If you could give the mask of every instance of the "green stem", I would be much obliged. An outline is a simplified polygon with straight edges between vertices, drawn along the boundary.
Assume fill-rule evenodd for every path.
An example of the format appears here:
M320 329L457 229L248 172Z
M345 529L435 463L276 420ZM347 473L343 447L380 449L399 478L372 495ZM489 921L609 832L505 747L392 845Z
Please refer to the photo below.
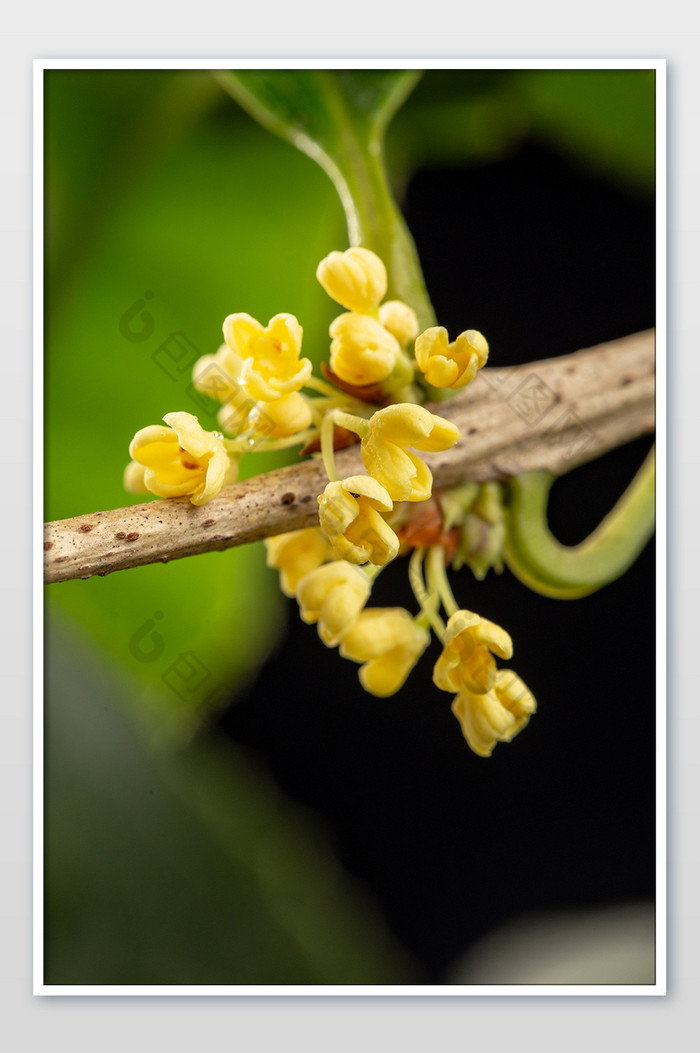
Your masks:
M365 437L369 430L369 423L367 419L359 416L353 415L338 409L334 409L331 413L334 423L341 427L353 432L361 438Z
M334 482L338 480L338 476L335 464L334 447L334 411L332 410L324 416L321 426L320 431L321 440L320 440L323 463L330 482Z
M265 439L257 438L254 432L247 433L234 439L224 439L224 443L229 453L270 452L280 451L298 445L306 445L314 436L317 429L311 428L291 436L277 439Z
M329 383L313 375L304 382L304 388L309 388L333 399L337 399L340 394L338 390Z
M439 600L435 591L427 592L422 572L422 564L426 549L420 548L415 548L409 560L409 582L421 609L421 614L428 622L440 640L444 643L445 633L445 624L437 612Z
M445 554L442 546L436 545L429 549L426 561L426 576L432 590L436 591L449 618L458 611L459 607L453 594L447 575L445 567Z
M363 572L370 582L372 584L385 567L369 564L364 564L361 568Z
M386 121L377 122L367 138L358 136L356 126L349 118L344 98L335 76L328 70L321 74L329 107L334 116L339 134L340 154L337 167L333 165L334 171L326 170L336 184L345 211L351 245L361 245L374 251L385 263L389 277L388 298L398 298L408 303L416 312L422 330L435 324L435 316L426 288L415 245L391 190L383 158L383 139ZM337 185L339 173L345 187ZM323 165L323 158L317 157L317 161Z
M546 515L549 492L555 476L545 471L528 472L511 480L511 501L508 513L508 532L505 555L507 565L518 578L535 591L551 597L565 599L586 596L618 578L637 559L654 531L655 455L653 447L631 484L612 510L590 536L576 546L563 546L549 531Z

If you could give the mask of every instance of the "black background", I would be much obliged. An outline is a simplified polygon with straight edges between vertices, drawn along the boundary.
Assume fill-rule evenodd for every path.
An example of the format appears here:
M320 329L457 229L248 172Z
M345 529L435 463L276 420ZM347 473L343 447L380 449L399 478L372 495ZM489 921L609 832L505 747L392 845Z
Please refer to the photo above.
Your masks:
M382 701L362 693L356 666L322 645L314 628L301 622L295 601L288 604L288 633L248 694L226 710L219 727L230 737L249 748L290 796L303 803L322 821L344 866L370 889L395 934L421 964L425 983L443 983L455 961L475 939L511 918L545 909L586 907L653 898L655 873L654 542L623 578L584 600L558 601L536 596L506 571L478 583L466 568L452 579L458 602L503 625L515 641L513 666L538 699L538 711L522 734L485 760L471 753L450 710L450 696L431 684L432 665L441 648L435 642L398 695ZM655 255L653 206L531 141L505 161L473 168L422 170L410 181L404 206L439 322L454 336L467 327L480 329L489 339L492 366L509 365L562 354L651 327L654 323ZM640 439L558 480L551 494L550 525L564 543L584 538L616 501L647 453L651 440ZM384 570L373 591L372 604L415 606L402 559Z

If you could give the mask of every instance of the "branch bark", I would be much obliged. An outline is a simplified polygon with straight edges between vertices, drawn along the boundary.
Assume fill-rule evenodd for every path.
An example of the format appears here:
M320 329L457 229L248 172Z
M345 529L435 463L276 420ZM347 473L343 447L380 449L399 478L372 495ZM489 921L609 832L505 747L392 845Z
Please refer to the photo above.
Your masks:
M436 487L472 480L504 479L532 469L547 469L559 475L622 444L654 430L654 330L650 330L568 355L516 367L483 369L470 386L450 400L428 407L457 424L463 437L450 451L424 456L433 473ZM208 504L194 508L187 498L163 500L47 523L45 530L45 579L47 583L108 574L114 571L224 549L318 523L316 499L328 482L321 460L316 458L226 487ZM357 445L336 455L340 478L363 471Z

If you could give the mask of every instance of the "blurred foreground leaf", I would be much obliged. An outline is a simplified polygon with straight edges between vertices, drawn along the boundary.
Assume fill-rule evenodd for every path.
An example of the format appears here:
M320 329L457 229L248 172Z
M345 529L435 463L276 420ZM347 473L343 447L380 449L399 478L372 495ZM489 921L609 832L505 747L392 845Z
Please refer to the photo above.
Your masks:
M404 179L419 166L488 163L516 150L525 139L534 137L605 178L646 194L653 188L655 143L655 74L653 70L617 69L530 69L454 70L428 70L393 121L388 143L393 169L401 171Z
M646 193L653 189L655 172L655 74L654 70L610 69L570 70L524 70L512 83L528 114L533 132L551 142L557 149L574 155L577 159L613 181L623 180L627 186Z
M264 776L230 744L203 737L173 756L148 754L127 720L114 671L85 654L61 629L51 627L48 636L46 823L46 984L381 984L417 982L412 964L392 940L375 908L340 868L320 833L299 809L288 804Z
M528 117L523 103L510 87L515 71L505 69L491 70L441 70L427 71L392 122L387 138L387 149L393 175L398 172L404 182L418 167L479 164L497 160L516 147L528 132Z

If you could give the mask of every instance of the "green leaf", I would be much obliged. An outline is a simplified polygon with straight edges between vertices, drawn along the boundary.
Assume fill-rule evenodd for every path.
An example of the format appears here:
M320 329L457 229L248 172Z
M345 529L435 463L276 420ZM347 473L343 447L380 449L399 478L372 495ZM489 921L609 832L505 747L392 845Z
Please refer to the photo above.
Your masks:
M420 78L420 71L404 70L240 70L217 74L222 83L237 81L241 93L247 96L250 109L255 109L259 120L296 145L301 137L313 141L331 159L342 159L346 148L343 143L344 131L337 114L351 120L354 130L362 129L365 136L377 137L382 134L390 119Z
M386 127L421 75L419 71L403 70L262 70L217 72L219 82L256 120L315 160L332 179L345 210L351 245L362 245L375 251L386 264L389 275L389 296L407 301L417 312L422 329L434 323L434 315L425 288L414 243L395 202L384 167L383 143Z
M343 871L322 834L302 811L287 801L255 765L231 745L208 734L177 753L147 750L126 715L120 676L81 647L75 636L50 624L48 653L45 887L45 983L50 984L381 984L418 982L414 965L392 938L370 898Z

